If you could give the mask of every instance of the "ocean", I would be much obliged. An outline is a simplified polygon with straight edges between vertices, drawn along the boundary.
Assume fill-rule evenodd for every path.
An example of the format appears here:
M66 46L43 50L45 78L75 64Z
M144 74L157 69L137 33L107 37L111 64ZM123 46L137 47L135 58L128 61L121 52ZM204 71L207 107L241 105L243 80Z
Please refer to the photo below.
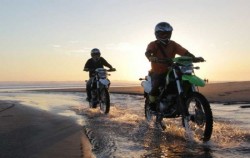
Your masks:
M56 89L75 88L85 88L86 86L86 82L84 81L43 81L45 82L37 81L33 81L27 82L29 81L18 82L14 82L14 81L12 82L0 82L0 91L4 91L23 90L27 90L46 89ZM112 81L111 85L114 87L129 86L136 86L140 85L139 80L138 82L120 81Z
M211 104L214 120L214 124L212 137L210 141L205 143L196 140L190 141L186 140L180 119L168 119L164 120L167 125L167 129L163 131L153 123L149 123L145 120L144 111L144 97L139 95L117 94L111 94L111 109L108 115L101 114L99 109L90 109L88 104L85 100L87 94L83 92L49 92L27 91L25 90L45 88L74 88L84 87L86 83L77 82L73 83L65 82L59 83L38 83L23 83L19 84L1 83L0 100L8 100L17 101L26 106L47 111L56 115L64 116L75 120L78 124L82 126L87 135L91 132L91 143L93 147L93 152L96 157L116 157L123 158L132 157L136 158L143 157L189 157L220 158L224 157L231 158L247 158L250 154L250 120L249 118L250 108L241 108L247 105L237 104L231 105L215 104ZM122 84L114 84L114 86L122 86Z
M83 81L68 81L70 82L62 81L63 82L55 81L50 81L52 82L46 81L43 82L39 81L29 81L31 82L26 81L24 82L0 82L0 89L1 91L8 90L27 90L44 89L48 89L65 88L78 88L85 87L85 82Z

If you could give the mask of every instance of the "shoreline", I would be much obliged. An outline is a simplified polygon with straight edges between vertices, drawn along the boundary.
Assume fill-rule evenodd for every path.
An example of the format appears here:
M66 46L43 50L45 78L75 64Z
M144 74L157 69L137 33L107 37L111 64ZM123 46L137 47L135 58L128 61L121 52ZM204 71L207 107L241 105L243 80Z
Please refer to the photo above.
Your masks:
M207 86L203 87L199 87L199 92L203 94L207 99L210 103L218 103L230 105L233 104L250 104L250 81L243 81L241 82L235 82L215 83L210 83L205 85ZM118 87L114 86L113 88L112 85L109 89L110 93L121 94L142 95L143 95L143 88L139 85L137 86L124 86ZM28 91L57 92L86 92L86 88L65 88L51 89L47 88L49 89L44 89L30 90Z

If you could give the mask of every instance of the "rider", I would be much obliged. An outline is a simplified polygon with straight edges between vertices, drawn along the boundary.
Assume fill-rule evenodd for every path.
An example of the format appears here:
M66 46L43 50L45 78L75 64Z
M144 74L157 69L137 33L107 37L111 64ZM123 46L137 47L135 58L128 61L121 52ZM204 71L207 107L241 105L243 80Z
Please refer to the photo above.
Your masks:
M91 85L94 78L95 73L95 69L99 68L103 68L105 66L112 70L115 70L115 68L113 68L102 56L101 58L101 53L99 49L97 48L95 48L91 50L91 58L87 60L87 62L85 64L83 71L89 71L89 79L87 83L86 89L87 93L87 97L86 100L89 101L91 100Z
M201 57L196 57L187 50L180 45L174 41L170 40L172 34L173 28L169 23L165 22L159 22L155 27L155 36L157 40L150 42L147 47L145 55L151 63L151 69L149 73L151 77L152 88L150 93L149 94L149 100L151 109L155 111L156 109L155 101L157 97L159 94L159 86L164 84L165 80L165 77L168 71L168 65L160 63L156 63L158 59L170 59L174 58L176 54L180 55L181 56L187 56L192 57L194 61L203 61L205 60Z

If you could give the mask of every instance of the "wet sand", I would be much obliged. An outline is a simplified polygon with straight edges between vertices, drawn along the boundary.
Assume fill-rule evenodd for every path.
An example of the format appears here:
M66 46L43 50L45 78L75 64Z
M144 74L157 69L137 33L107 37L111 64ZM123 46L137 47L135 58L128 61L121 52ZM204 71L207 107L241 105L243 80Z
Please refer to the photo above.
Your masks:
M24 158L33 157L40 158L51 157L70 158L91 157L91 146L81 126L76 124L74 120L70 120L68 117L58 116L51 114L47 112L29 107L24 106L16 102L12 101L0 101L0 158Z
M91 150L91 146L86 136L83 132L83 128L67 117L59 116L40 110L30 108L13 101L0 101L0 157L9 157L7 158L16 157L68 157L93 157ZM200 88L200 92L206 96L210 102L216 102L229 104L233 104L239 102L243 102L250 103L250 81L246 82L212 83L203 88ZM110 87L110 93L130 94L143 95L143 89L139 86L135 86L133 87ZM82 92L86 89L63 89L43 90L41 91L72 92Z

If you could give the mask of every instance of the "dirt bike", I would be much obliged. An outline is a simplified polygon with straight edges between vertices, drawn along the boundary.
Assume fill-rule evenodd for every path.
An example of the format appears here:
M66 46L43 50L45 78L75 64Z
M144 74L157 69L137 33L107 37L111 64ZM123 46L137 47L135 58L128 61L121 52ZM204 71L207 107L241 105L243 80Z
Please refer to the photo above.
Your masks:
M156 111L153 111L150 106L149 97L149 93L151 90L151 79L150 74L144 78L139 79L142 80L141 84L144 89L145 105L145 116L148 121L152 120L153 116L156 116L156 122L160 123L160 125L164 131L166 127L163 122L163 118L173 118L182 117L182 124L186 131L194 136L200 140L205 141L210 140L212 134L213 126L213 117L211 108L209 103L205 97L200 93L198 91L198 86L202 87L205 86L205 82L194 74L194 69L199 69L199 67L194 67L193 64L194 62L192 58L183 56L171 59L161 60L155 61L161 63L166 63L166 66L169 65L169 70L166 76L166 80L165 85L159 87L160 93L155 102L156 106Z
M91 99L89 102L90 109L91 108L96 108L98 104L99 104L101 112L107 114L109 113L110 109L110 96L109 91L110 81L107 76L110 75L108 72L117 71L113 68L108 70L103 68L97 68L96 70L95 68L95 73L94 77L92 81L91 88Z

